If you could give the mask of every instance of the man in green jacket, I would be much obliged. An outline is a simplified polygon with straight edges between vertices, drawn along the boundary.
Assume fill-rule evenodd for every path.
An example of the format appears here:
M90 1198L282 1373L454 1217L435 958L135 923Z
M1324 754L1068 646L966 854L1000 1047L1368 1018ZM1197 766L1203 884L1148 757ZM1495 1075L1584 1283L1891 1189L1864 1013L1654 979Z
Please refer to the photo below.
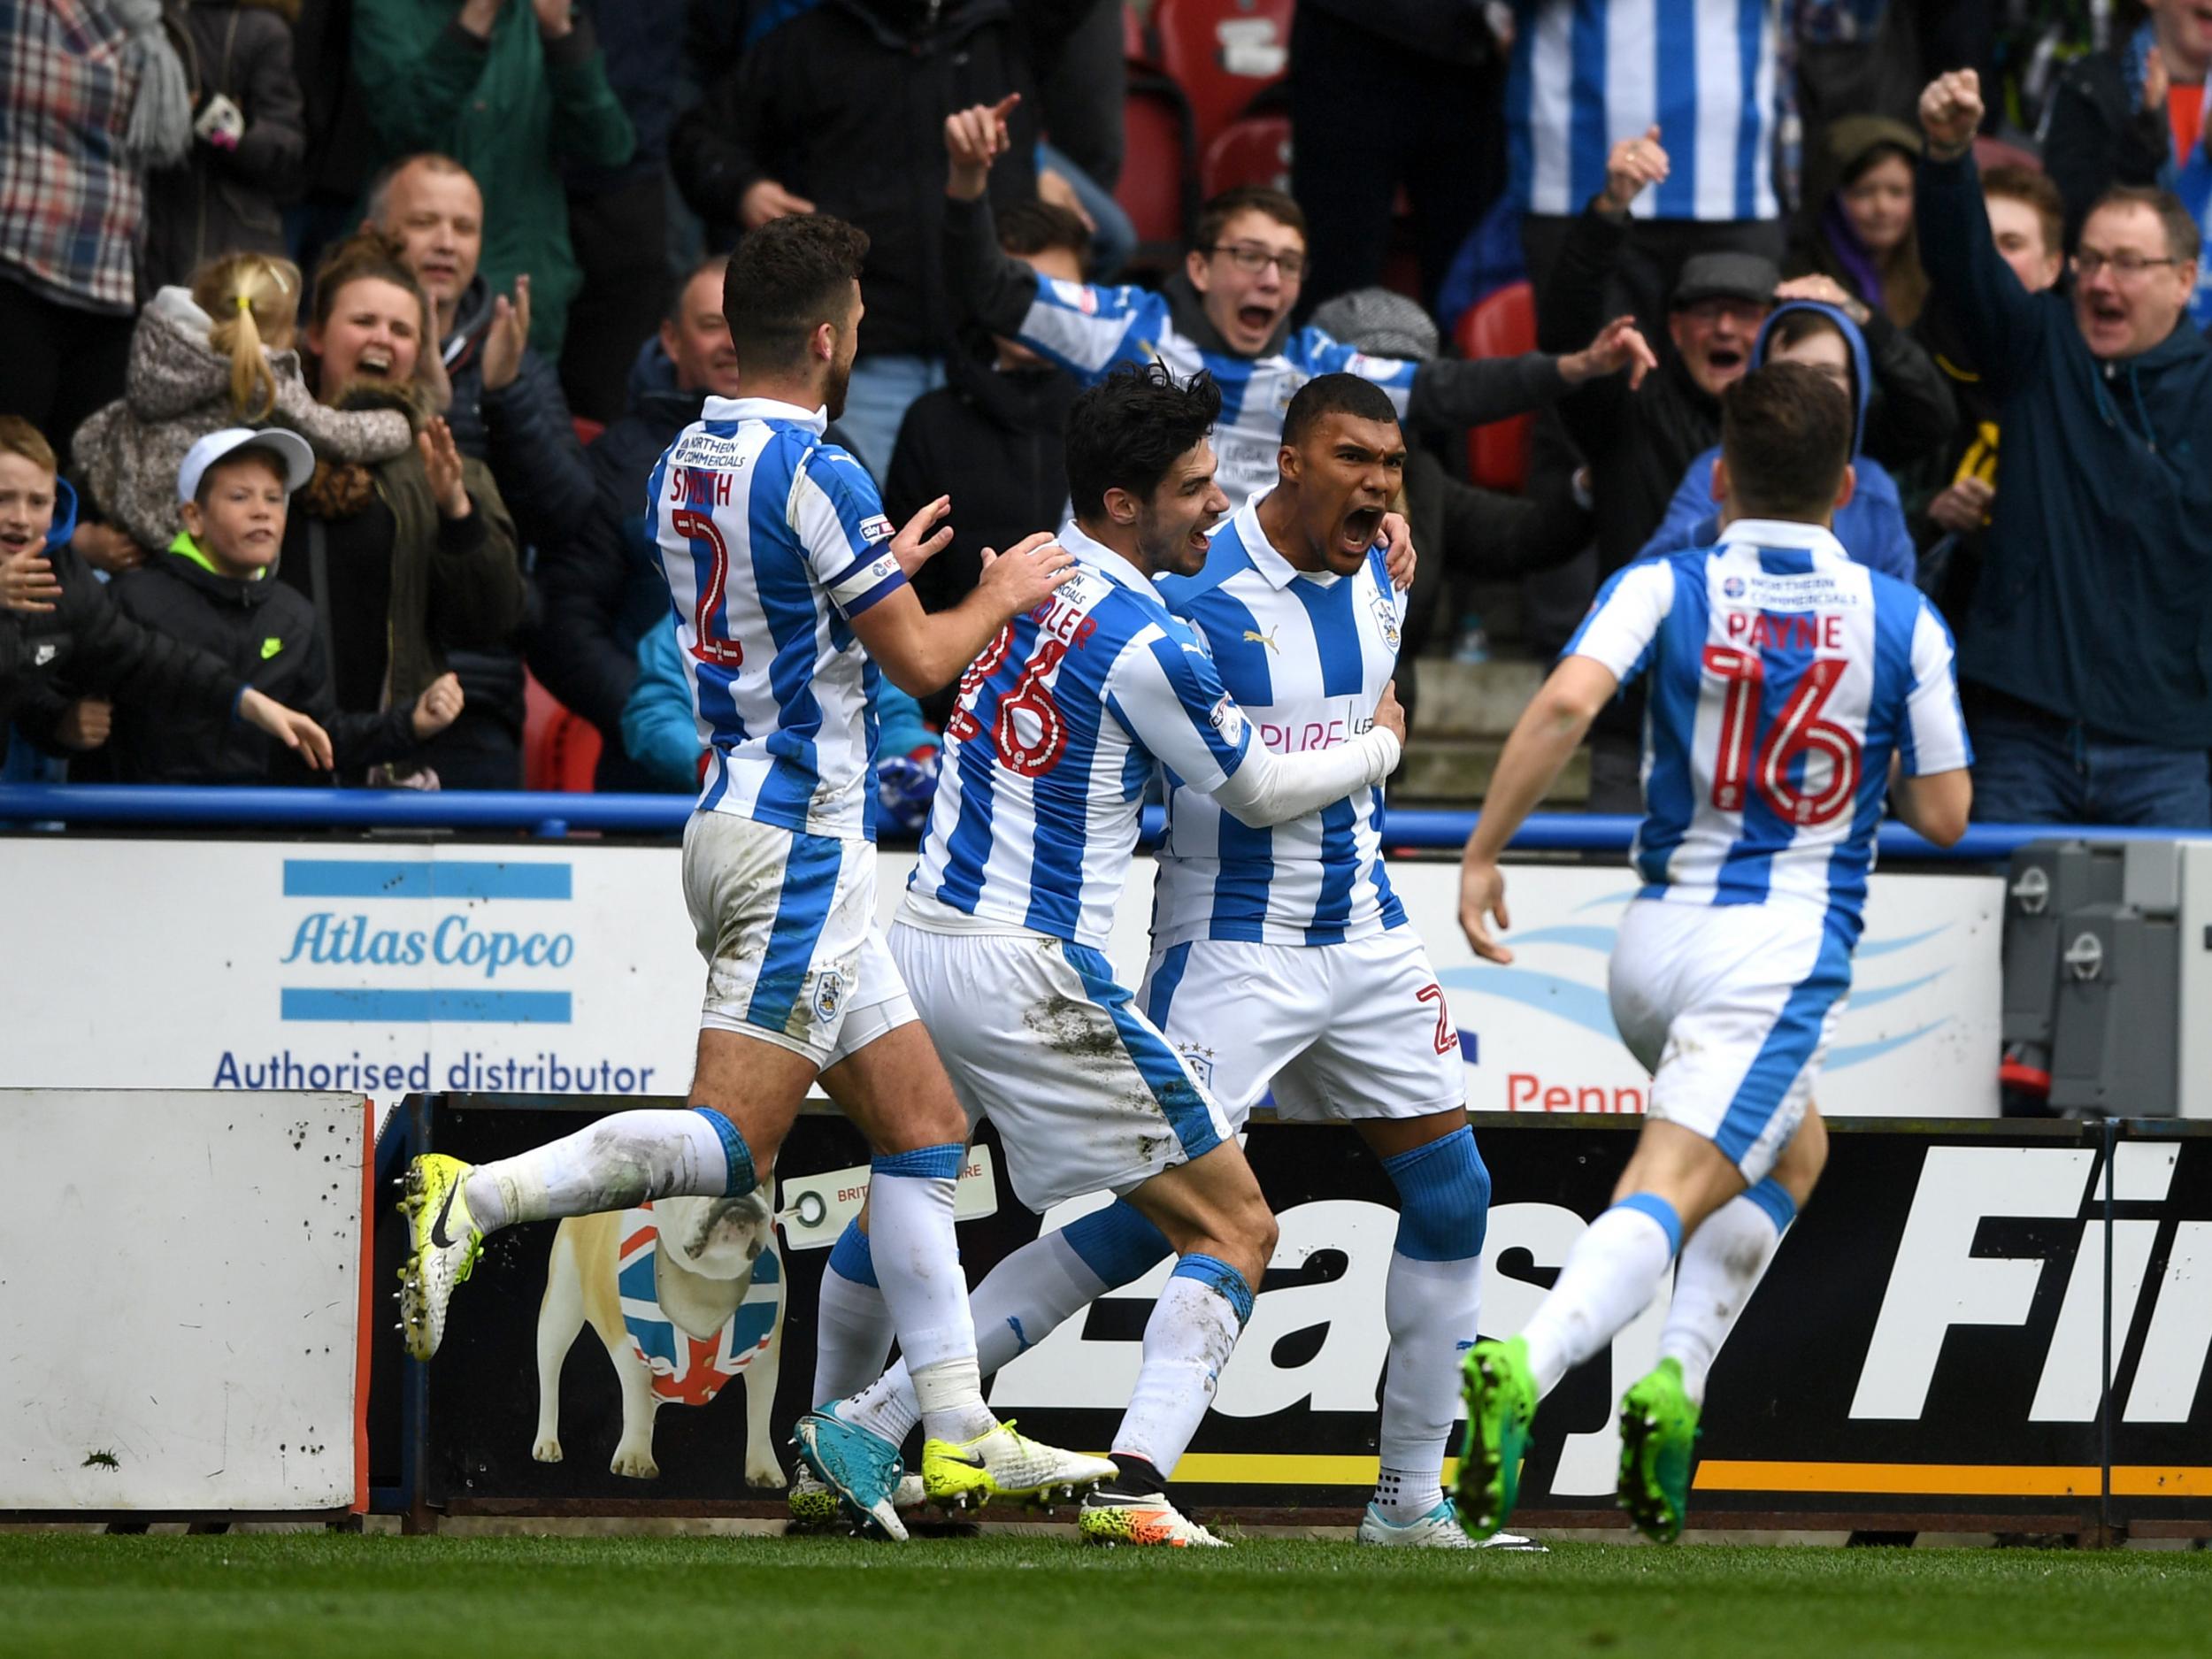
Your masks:
M1994 248L1970 146L1984 111L1975 72L1943 74L1923 93L1919 114L1928 138L1915 204L1934 302L1948 314L2001 411L2006 486L1997 494L1986 566L1963 629L1958 664L1975 751L1973 815L1985 821L2212 826L2207 749L2212 743L2212 346L2186 317L2200 253L2198 227L2170 192L2124 188L2107 191L2085 219L2073 258L2072 292L2028 293Z
M562 163L618 166L628 161L635 142L632 124L608 85L603 58L587 18L574 14L572 0L355 0L352 56L382 163L424 150L449 154L467 168L482 190L486 206L481 272L495 293L507 292L518 274L531 277L531 344L549 360L558 359L569 304L582 280L570 245Z

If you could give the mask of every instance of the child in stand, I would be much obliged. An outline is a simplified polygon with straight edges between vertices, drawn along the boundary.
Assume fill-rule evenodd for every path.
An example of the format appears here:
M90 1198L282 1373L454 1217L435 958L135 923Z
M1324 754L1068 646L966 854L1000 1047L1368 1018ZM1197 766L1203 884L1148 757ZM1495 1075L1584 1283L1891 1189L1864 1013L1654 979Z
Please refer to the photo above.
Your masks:
M78 430L73 445L74 472L99 512L149 552L167 548L183 526L174 488L179 468L194 442L213 432L266 421L303 434L316 455L338 462L375 463L409 449L415 435L409 416L396 409L341 412L317 403L304 383L295 343L303 283L298 269L285 259L250 253L229 255L201 269L189 289L165 287L142 313L133 339L126 396L93 414Z
M311 713L328 731L341 775L411 757L416 746L448 727L463 707L463 693L451 672L436 678L418 697L376 714L339 711L311 602L272 576L282 542L289 495L312 475L315 460L305 441L288 430L235 428L204 436L187 454L173 488L183 527L163 555L114 583L115 600L134 620L213 656L266 695ZM309 780L292 757L257 733L169 710L119 708L109 747L113 778L122 781L206 784L296 783Z

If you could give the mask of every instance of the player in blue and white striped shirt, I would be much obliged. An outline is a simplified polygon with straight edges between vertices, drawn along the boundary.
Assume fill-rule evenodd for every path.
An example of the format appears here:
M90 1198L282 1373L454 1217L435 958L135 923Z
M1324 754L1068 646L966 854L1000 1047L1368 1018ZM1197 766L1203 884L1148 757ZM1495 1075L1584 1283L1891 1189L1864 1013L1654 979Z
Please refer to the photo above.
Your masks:
M1014 618L1048 600L1071 573L1064 552L1030 546L989 565L977 590L951 611L925 615L905 573L950 538L933 503L895 538L866 472L821 435L841 408L856 347L865 234L827 216L793 216L748 234L725 275L725 308L748 396L710 400L655 468L647 510L663 561L710 769L684 841L683 887L708 974L690 1110L626 1110L539 1149L472 1169L449 1157L417 1158L407 1177L414 1233L402 1307L412 1351L424 1359L436 1348L451 1286L470 1273L482 1234L514 1222L615 1210L667 1196L742 1197L761 1184L818 1073L874 1147L871 1201L879 1279L925 1410L924 1485L933 1496L1030 1495L1093 1483L1114 1472L1109 1463L1037 1445L998 1424L984 1403L953 1224L955 1183L964 1156L965 1119L875 926L873 695L879 667L918 695L942 687ZM897 1457L831 1414L810 1413L797 1430L803 1455L864 1525L904 1538L892 1500L902 1473Z
M995 334L1016 340L1089 382L1123 365L1159 362L1182 379L1203 371L1222 388L1223 413L1213 440L1220 485L1233 510L1273 484L1283 418L1297 388L1319 373L1349 373L1378 384L1409 424L1456 430L1534 410L1589 378L1655 361L1626 319L1606 327L1588 349L1555 357L1537 354L1477 361L1394 359L1370 357L1311 326L1291 326L1306 265L1305 220L1296 204L1278 191L1250 187L1226 192L1202 208L1183 269L1158 292L1048 280L998 248L986 192L989 165L1006 150L1009 101L995 107L977 106L948 118L945 133L951 160L946 209L947 282L969 311Z
M1630 210L1637 218L1711 222L1774 219L1781 213L1773 175L1780 111L1778 52L1781 26L1778 0L1514 0L1516 28L1506 95L1510 196L1525 213L1571 216L1606 188L1608 155L1616 142L1654 129L1676 164L1663 183Z
M1391 887L1379 849L1383 795L1378 784L1272 828L1252 828L1187 787L1172 789L1155 897L1152 957L1140 997L1148 1015L1213 1087L1237 1127L1270 1091L1279 1118L1351 1123L1400 1189L1400 1221L1384 1296L1391 1346L1380 1430L1379 1485L1357 1532L1361 1543L1417 1548L1474 1548L1440 1488L1440 1468L1457 1405L1459 1357L1476 1339L1489 1181L1466 1118L1463 1059L1437 974ZM1366 726L1396 669L1406 597L1393 587L1373 540L1383 511L1401 488L1406 444L1390 400L1357 377L1328 374L1310 381L1293 399L1281 437L1279 484L1219 529L1202 573L1163 581L1161 596L1205 637L1225 684L1271 750L1302 754L1349 741ZM1491 1542L1527 1546L1504 1533Z
M1886 795L1909 825L1943 845L1963 834L1972 788L1947 630L1915 588L1850 562L1826 526L1851 490L1852 413L1841 391L1809 368L1784 363L1755 370L1724 394L1723 452L1714 480L1724 511L1719 545L1634 564L1615 575L1506 747L1463 864L1462 922L1479 956L1509 962L1490 929L1508 922L1497 856L1620 685L1648 675L1644 770L1646 811L1632 859L1646 885L1624 918L1611 965L1611 1004L1624 1039L1654 1074L1647 1119L1610 1208L1578 1240L1549 1294L1519 1337L1477 1345L1465 1366L1470 1425L1458 1488L1461 1515L1479 1535L1504 1523L1537 1402L1574 1366L1601 1350L1649 1302L1677 1255L1681 1259L1657 1369L1629 1390L1622 1404L1621 1503L1647 1534L1665 1541L1681 1531L1705 1372L1824 1163L1825 1136L1810 1108L1814 1081L1843 1003Z
M1224 510L1206 434L1221 404L1204 376L1182 386L1157 365L1120 371L1079 397L1069 417L1068 472L1076 517L1059 539L1079 559L1078 575L1047 603L1014 622L964 676L923 854L891 933L891 949L974 1121L987 1114L998 1128L1017 1194L1034 1210L1103 1189L1123 1195L1122 1225L1181 1258L1146 1328L1144 1364L1112 1448L1119 1479L1087 1500L1079 1525L1095 1541L1203 1546L1218 1542L1178 1511L1164 1490L1240 1333L1276 1228L1221 1108L1116 978L1103 949L1136 842L1145 790L1157 767L1257 826L1291 821L1386 777L1400 755L1403 714L1386 690L1366 730L1330 749L1279 757L1260 744L1194 633L1169 614L1152 586L1156 573L1195 572L1206 556L1205 526ZM849 1403L850 1416L895 1445L910 1425L912 1405L898 1368Z

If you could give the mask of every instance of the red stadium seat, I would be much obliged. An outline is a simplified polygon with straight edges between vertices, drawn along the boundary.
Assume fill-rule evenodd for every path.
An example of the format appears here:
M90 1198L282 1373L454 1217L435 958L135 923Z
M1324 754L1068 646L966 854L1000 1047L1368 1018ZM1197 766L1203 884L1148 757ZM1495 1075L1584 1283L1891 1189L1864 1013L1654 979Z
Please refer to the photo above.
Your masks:
M1133 73L1125 104L1125 158L1115 196L1133 221L1141 245L1137 263L1155 267L1173 262L1183 241L1193 184L1189 111L1171 83Z
M1462 356L1474 359L1519 355L1536 349L1536 322L1532 287L1524 280L1494 292L1465 312L1455 336ZM1529 468L1533 416L1525 415L1472 428L1469 435L1469 470L1471 481L1493 489L1517 492L1525 487Z
M603 739L595 727L559 703L533 675L526 675L525 784L532 791L586 793L594 792L595 771L603 749Z
M1149 43L1144 18L1135 5L1125 4L1122 11L1123 30L1123 49L1125 62L1133 66L1157 69L1156 57Z
M1200 154L1229 123L1250 110L1256 97L1286 78L1294 0L1158 0L1152 17L1163 67L1181 87L1192 107Z
M1252 184L1289 192L1292 134L1288 119L1277 115L1242 117L1222 130L1207 150L1202 169L1202 196L1207 200L1229 188Z

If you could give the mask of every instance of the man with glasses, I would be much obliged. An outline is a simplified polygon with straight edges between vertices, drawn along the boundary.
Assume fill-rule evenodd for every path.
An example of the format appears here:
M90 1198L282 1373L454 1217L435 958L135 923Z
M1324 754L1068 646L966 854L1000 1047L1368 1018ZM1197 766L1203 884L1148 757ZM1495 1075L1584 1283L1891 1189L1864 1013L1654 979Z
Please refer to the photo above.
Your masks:
M1607 322L1586 349L1555 357L1538 354L1477 362L1411 361L1369 357L1314 328L1291 326L1308 264L1305 218L1293 199L1273 189L1244 186L1217 196L1202 209L1183 266L1158 292L1048 280L998 248L986 189L991 165L1010 146L1007 120L1018 100L975 106L947 118L946 279L949 290L991 333L1017 340L1092 383L1122 365L1159 361L1181 379L1206 369L1223 389L1225 405L1212 442L1232 512L1274 483L1285 413L1294 395L1314 376L1347 372L1381 385L1409 426L1457 429L1510 417L1546 404L1587 380L1627 369L1637 380L1656 360L1628 318Z
M2001 413L2008 487L1996 494L1985 567L1961 634L1960 673L1976 750L1975 815L1989 821L2124 824L2183 827L2212 826L2212 785L2205 753L2212 719L2212 346L2187 319L2200 247L2197 224L2170 192L2129 187L2108 190L2085 217L2073 259L2072 292L2028 293L1994 244L1970 146L1984 110L1975 72L1941 75L1923 92L1919 113L1927 138L1916 206L1934 301L1959 332Z

